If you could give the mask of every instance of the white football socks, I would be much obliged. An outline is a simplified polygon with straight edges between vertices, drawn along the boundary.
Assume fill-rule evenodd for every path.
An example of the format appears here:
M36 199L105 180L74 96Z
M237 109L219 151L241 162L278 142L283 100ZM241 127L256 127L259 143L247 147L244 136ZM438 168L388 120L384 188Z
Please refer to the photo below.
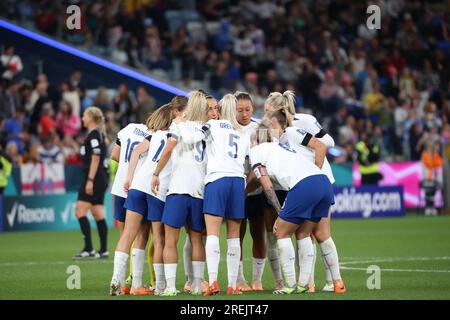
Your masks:
M265 259L253 258L253 282L261 282L262 280L262 276L264 271L265 263Z
M246 281L245 276L243 270L244 269L243 266L243 261L240 261L239 264L239 268L237 281L240 282L244 282Z
M272 232L267 232L267 257L269 261L272 272L276 281L279 282L283 280L282 276L280 262L279 254L277 244L277 240L275 236Z
M113 279L117 280L119 283L120 287L125 287L126 284L125 281L127 264L129 256L129 254L119 251L115 251L114 260Z
M193 278L194 276L193 283L193 291L196 292L200 292L200 287L203 280L205 263L204 261L192 261L193 273Z
M164 270L164 264L158 263L157 264L153 264L153 266L155 273L155 285L157 290L161 292L163 292L164 291L166 286L166 282Z
M188 236L186 236L185 245L184 243L183 252L183 259L185 275L186 281L192 282L194 278L193 272L192 259L191 257L192 253L192 248L190 240Z
M333 281L340 280L341 280L341 278L339 266L339 261L336 247L332 238L330 236L330 238L320 244L320 246L324 260L325 260L327 265L330 270Z
M232 238L227 240L227 264L228 282L228 286L236 290L236 284L239 271L239 265L241 253L240 242L240 238Z
M299 258L299 273L298 284L303 287L306 287L309 281L311 274L312 267L314 259L314 247L312 241L310 237L305 238L297 241Z
M145 260L145 250L143 249L139 249L133 248L132 251L132 258L131 256L132 262L132 289L136 290L142 287L142 278Z
M170 290L176 290L176 277L177 263L172 263L174 264L164 264L164 270L166 281L166 288Z
M315 284L315 267L317 255L317 249L315 243L313 243L313 252L314 256L313 261L311 272L310 278L309 279L308 284L313 285Z
M285 238L277 240L277 245L278 245L281 268L282 268L286 282L287 287L293 287L296 285L295 268L295 251L290 238Z
M219 239L217 236L211 235L207 236L205 248L206 258L209 280L209 284L212 285L214 281L217 281L218 270L220 258L220 250Z

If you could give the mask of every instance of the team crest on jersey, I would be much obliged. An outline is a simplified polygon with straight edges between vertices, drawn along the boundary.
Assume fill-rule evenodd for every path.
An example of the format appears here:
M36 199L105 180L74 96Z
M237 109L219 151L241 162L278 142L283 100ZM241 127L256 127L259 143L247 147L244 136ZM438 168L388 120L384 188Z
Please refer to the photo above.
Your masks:
M306 133L306 131L304 129L300 128L296 130L298 131L296 132L298 132L302 135L305 135Z

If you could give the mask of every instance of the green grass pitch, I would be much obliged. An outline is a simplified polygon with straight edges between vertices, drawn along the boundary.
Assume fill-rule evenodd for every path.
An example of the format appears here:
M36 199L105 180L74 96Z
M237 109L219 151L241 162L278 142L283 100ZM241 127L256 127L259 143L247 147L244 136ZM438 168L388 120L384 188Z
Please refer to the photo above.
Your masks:
M339 252L343 276L348 290L346 294L320 293L324 281L324 273L321 259L317 259L316 268L316 285L319 293L284 296L273 296L271 290L274 283L269 264L266 264L263 280L266 291L259 293L247 293L241 296L229 297L223 293L212 297L194 297L187 294L181 294L172 299L242 299L246 300L291 299L305 300L320 299L450 299L450 217L426 217L410 215L404 218L357 220L334 220L332 224L333 236ZM155 296L139 297L122 296L118 297L108 297L108 287L113 268L113 257L106 261L73 261L70 257L82 247L81 233L74 231L69 232L46 232L6 233L0 234L0 299L169 299ZM81 290L68 290L66 284L68 276L67 269L71 265L78 265L81 270ZM366 285L369 275L366 268L370 265L378 265L381 269L381 290L369 290ZM223 291L226 287L225 239L222 235L221 243L222 257L219 272L219 282ZM251 279L252 266L249 233L245 241L245 271L247 279ZM112 230L109 234L109 248L112 255L118 238L118 230ZM184 274L182 260L178 265L177 287L181 290L184 283ZM93 230L94 244L98 244L97 230ZM148 267L146 267L144 282L148 282ZM184 232L180 240L180 250L184 241Z

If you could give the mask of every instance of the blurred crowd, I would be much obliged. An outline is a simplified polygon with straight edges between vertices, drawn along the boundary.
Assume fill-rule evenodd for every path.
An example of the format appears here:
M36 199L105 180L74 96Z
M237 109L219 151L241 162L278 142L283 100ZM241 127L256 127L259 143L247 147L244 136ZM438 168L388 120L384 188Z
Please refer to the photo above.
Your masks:
M381 160L396 161L419 160L427 145L432 144L449 160L450 116L450 1L385 0L361 1L339 0L272 1L268 0L243 1L205 0L171 1L157 0L25 1L2 1L0 8L1 15L12 21L106 57L117 63L156 73L160 78L190 89L204 88L217 97L236 90L252 93L256 105L255 116L262 117L264 100L270 92L290 89L296 91L298 111L314 114L335 139L340 149L335 161L346 162L355 160L355 146L365 133L379 146ZM132 93L124 84L112 91L102 87L89 96L83 87L80 72L74 72L67 81L54 88L48 85L45 75L39 75L33 82L15 81L11 74L24 67L15 62L15 69L2 78L11 78L0 87L0 104L17 99L14 112L3 113L2 130L7 136L7 149L17 148L18 159L27 149L29 152L22 161L30 161L38 151L32 152L33 141L40 136L41 152L46 144L59 145L67 162L74 151L80 126L79 115L87 103L93 103L107 111L112 134L130 121L138 120L156 106L143 87ZM80 30L68 30L65 23L67 5L78 4L82 14ZM369 30L366 26L368 4L377 4L381 10L381 30ZM5 47L1 61L12 60ZM53 130L59 133L47 140L48 132Z

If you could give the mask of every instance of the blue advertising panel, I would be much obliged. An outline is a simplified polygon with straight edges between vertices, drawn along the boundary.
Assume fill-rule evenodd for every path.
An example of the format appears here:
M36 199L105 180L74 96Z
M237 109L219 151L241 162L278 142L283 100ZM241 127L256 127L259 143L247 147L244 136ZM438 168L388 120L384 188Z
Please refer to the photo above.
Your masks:
M29 196L7 197L3 197L3 213L2 215L3 231L25 231L48 230L73 230L79 228L79 224L75 214L75 206L77 198L77 193L73 192L60 195L47 195ZM105 208L106 220L109 227L113 227L112 206L111 194L107 193L105 197ZM95 222L89 214L89 218L93 224Z
M403 198L403 186L370 186L350 187L334 187L335 199L335 203L332 208L333 218L360 218L383 217L397 217L405 215L405 208Z

